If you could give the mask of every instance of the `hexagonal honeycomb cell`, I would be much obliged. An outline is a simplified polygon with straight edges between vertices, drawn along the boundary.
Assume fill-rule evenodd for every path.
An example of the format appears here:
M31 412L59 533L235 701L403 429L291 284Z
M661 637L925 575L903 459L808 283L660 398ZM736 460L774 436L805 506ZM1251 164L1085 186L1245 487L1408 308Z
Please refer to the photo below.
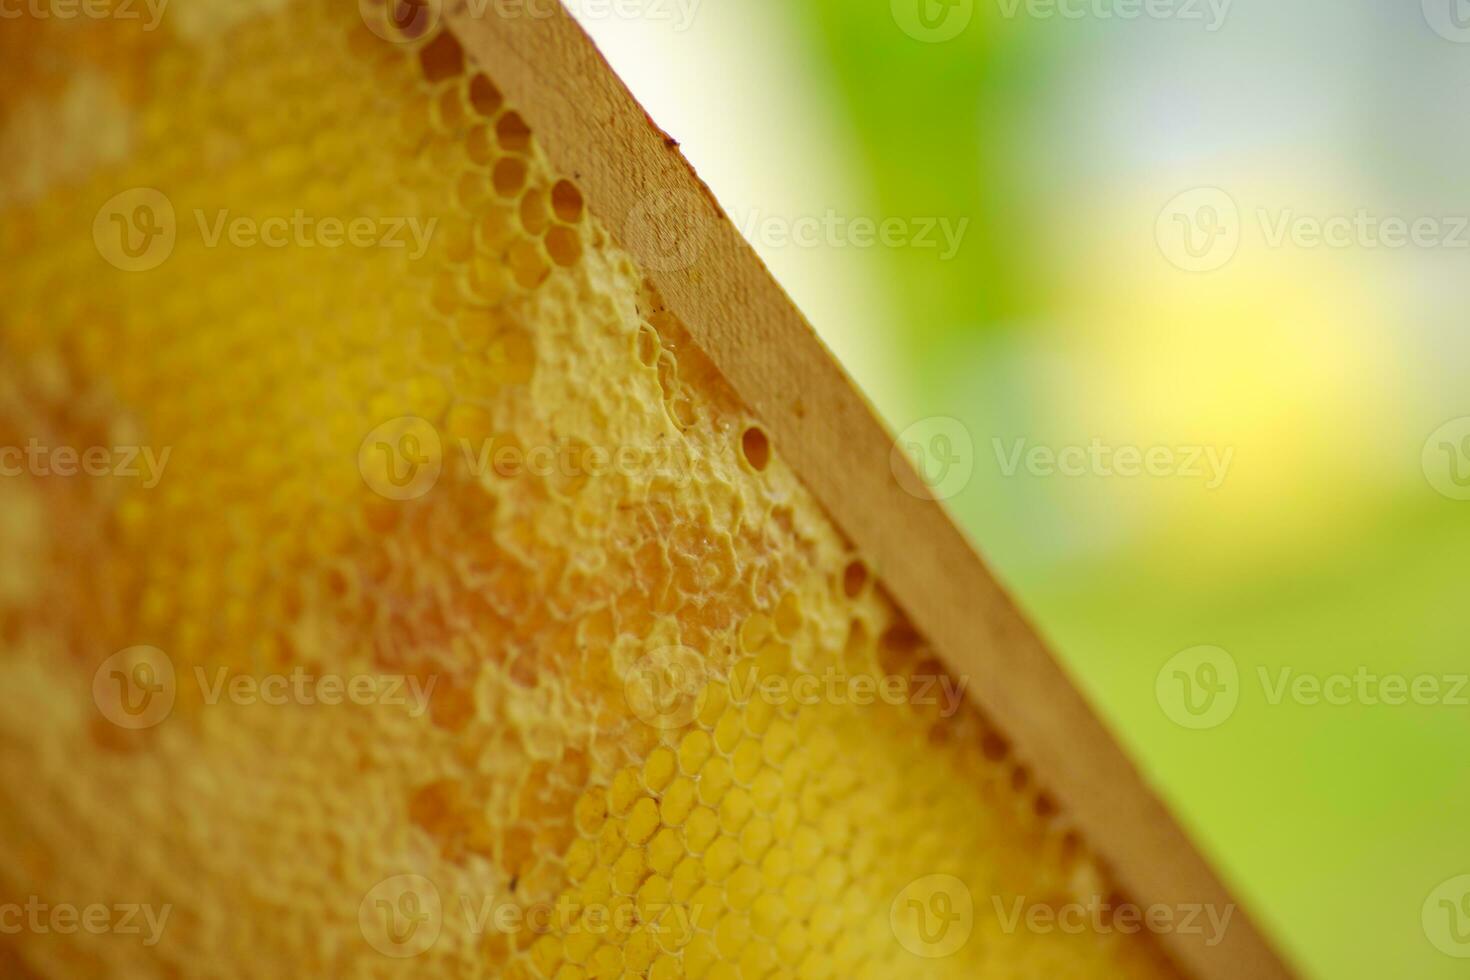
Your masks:
M1153 937L1122 929L1017 929L1007 906L1119 899L1087 845L883 592L716 370L565 175L553 172L532 128L449 31L368 0L179 0L152 33L121 17L24 17L0 34L0 294L0 549L0 906L105 906L107 928L0 929L0 972L19 977L431 976L532 978L1175 977ZM122 927L126 905L166 914L157 934Z

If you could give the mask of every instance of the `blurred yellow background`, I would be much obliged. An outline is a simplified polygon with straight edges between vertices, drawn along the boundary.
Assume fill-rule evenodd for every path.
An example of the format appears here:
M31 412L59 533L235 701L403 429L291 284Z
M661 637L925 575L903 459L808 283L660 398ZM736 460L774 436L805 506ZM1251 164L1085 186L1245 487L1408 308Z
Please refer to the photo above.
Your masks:
M641 0L571 5L656 121L674 136L747 236L890 422L925 451L937 417L959 420L961 478L944 483L950 505L1220 868L1307 977L1442 979L1470 975L1470 899L1455 900L1470 864L1470 665L1466 560L1470 550L1470 332L1462 322L1470 285L1470 206L1462 191L1470 134L1462 116L1470 79L1470 13L1456 0L1361 5L1263 0ZM1188 682L1215 680L1223 701L1192 702Z

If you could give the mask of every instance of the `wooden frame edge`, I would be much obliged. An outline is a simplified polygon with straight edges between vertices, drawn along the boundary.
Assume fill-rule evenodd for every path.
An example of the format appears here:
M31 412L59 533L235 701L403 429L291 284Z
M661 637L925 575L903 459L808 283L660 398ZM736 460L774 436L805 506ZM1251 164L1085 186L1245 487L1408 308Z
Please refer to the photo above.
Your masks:
M941 505L904 491L890 465L891 435L667 135L653 123L577 23L561 8L500 14L497 5L447 0L443 15L468 55L483 65L536 133L552 165L578 182L591 212L638 258L642 225L669 232L666 222L693 219L698 247L677 261L645 261L643 270L706 353L768 430L775 446L880 577L885 588L956 674L966 677L975 700L1011 738L1078 823L1119 884L1139 903L1235 909L1222 941L1210 947L1201 935L1165 932L1158 939L1185 971L1202 980L1287 980L1294 975L1199 853Z

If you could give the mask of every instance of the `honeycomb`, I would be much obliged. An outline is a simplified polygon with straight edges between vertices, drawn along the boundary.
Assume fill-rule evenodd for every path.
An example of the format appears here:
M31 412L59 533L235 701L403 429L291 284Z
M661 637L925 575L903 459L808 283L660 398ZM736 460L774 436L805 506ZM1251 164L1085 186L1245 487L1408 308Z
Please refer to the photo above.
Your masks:
M364 0L178 0L149 32L111 0L69 19L34 4L0 33L0 284L0 975L19 977L392 977L618 978L1176 977L1153 936L1111 928L1066 932L1007 926L1002 906L1121 899L1069 820L898 611L613 235L591 216L575 182L554 173L530 127L450 32ZM107 908L91 929L23 916L26 904Z

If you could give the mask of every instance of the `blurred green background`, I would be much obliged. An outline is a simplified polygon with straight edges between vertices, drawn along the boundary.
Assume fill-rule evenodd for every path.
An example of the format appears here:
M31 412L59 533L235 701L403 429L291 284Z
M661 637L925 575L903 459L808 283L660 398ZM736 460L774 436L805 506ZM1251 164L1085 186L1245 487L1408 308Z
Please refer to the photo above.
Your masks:
M1457 0L1347 5L1323 0L1160 0L1132 19L1128 0L661 0L645 0L634 17L582 9L584 23L657 121L675 137L773 270L898 432L933 416L958 419L969 442L952 508L1209 854L1306 977L1470 977L1470 917L1457 935L1435 889L1470 870L1470 694L1449 697L1470 656L1470 430L1470 310L1466 98L1470 90L1470 9L1453 19ZM1128 477L1092 464L1079 476L1008 464L1020 439L1026 446L1201 447L1230 462L1216 480L1186 471ZM1198 729L1175 723L1155 682L1175 654L1204 644L1224 649L1238 670L1235 711ZM1270 695L1280 678L1363 674L1439 682L1438 703L1388 705L1355 692L1338 704ZM901 219L913 242L860 244L851 221ZM918 242L925 222L967 223L955 254ZM1383 218L1428 219L1418 240L1400 245ZM824 222L818 242L785 235L803 218ZM1312 236L1313 220L1338 229L1329 245Z

